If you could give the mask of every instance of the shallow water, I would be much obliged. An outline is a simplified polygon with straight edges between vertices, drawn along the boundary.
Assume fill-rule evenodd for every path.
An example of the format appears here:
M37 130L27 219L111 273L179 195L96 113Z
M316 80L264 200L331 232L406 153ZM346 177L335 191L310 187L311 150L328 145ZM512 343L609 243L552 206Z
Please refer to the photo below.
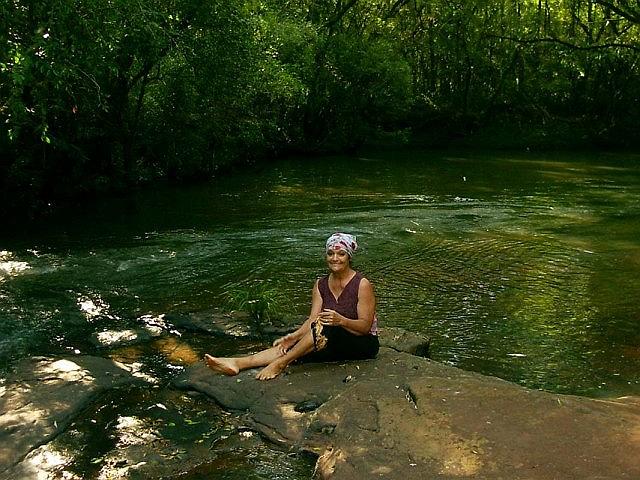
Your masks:
M134 326L168 312L195 312L224 306L224 292L246 289L257 283L278 289L286 299L280 313L289 318L307 313L313 279L323 273L323 240L337 229L357 233L361 247L354 264L376 285L380 323L419 331L431 337L433 358L459 367L501 377L537 389L593 396L640 394L640 308L638 304L640 271L640 155L428 153L406 151L370 154L359 158L338 157L284 160L224 178L210 185L176 189L160 188L73 209L23 231L4 232L0 245L0 361L5 366L23 355L67 352L96 353L86 340L90 332Z

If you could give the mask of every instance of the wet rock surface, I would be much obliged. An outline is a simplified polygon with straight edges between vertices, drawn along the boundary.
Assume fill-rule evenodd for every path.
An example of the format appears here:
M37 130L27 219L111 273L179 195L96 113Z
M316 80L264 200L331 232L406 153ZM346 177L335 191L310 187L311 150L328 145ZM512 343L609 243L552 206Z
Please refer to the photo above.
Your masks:
M103 358L87 356L54 359L48 358L36 358L25 360L18 364L14 374L0 389L0 473L18 463L33 450L53 439L65 430L74 417L94 399L105 391L142 382L125 366Z
M529 390L498 379L464 371L423 358L428 352L428 338L389 327L381 331L381 352L376 360L315 364L294 364L273 381L261 382L255 379L256 369L230 378L212 372L200 360L202 352L194 345L170 333L148 340L147 348L162 354L170 364L192 364L166 384L136 368L138 347L114 351L123 362L97 357L34 358L21 362L10 377L0 383L0 479L61 478L212 478L236 464L236 472L242 472L245 456L266 448L260 437L280 446L283 460L274 459L273 451L263 451L269 468L284 470L292 467L286 456L311 453L318 477L341 479L383 478L398 479L631 479L640 478L640 401L635 398L599 400ZM212 319L222 327L207 327L218 342L241 334L237 318L226 317L228 322ZM82 466L77 459L63 456L75 449L89 450ZM300 461L292 478L304 478L311 464ZM288 331L285 325L268 331L272 336ZM205 327L212 322L207 313L198 322Z
M134 364L126 365L103 358L78 356L63 358L43 358L23 360L0 387L0 478L8 480L88 480L183 478L187 479L210 478L249 478L256 467L262 472L291 472L290 478L307 478L312 470L314 459L293 453L286 449L275 449L254 431L246 427L243 417L224 412L209 398L196 392L183 392L161 383L147 372L136 369Z
M215 411L194 404L189 398L196 392L186 392L181 400L176 398L177 393L140 362L145 349L161 354L170 365L186 365L199 362L202 354L180 336L179 330L206 335L224 342L226 338L254 338L241 314L221 315L213 311L180 317L150 318L146 328L96 333L91 339L108 358L78 355L65 357L26 359L16 365L12 374L0 382L0 477L21 479L40 478L58 478L64 471L64 478L127 478L139 475L148 478L157 478L199 468L214 461L223 452L233 452L253 438L246 429L246 420L253 426L255 420L229 414L221 425L219 417L227 415L208 398L202 397ZM286 408L297 415L315 411L330 397L320 387L313 395L311 391L298 391ZM291 330L286 324L266 327L261 338L274 338ZM185 435L196 435L190 440L170 439L173 434L167 424ZM263 414L265 426L279 417L275 414ZM285 453L291 450L285 437L279 442ZM73 451L84 450L83 459L73 458ZM415 335L412 344L424 343L426 339ZM202 432L199 424L217 426ZM346 375L338 381L349 382L354 377ZM256 398L244 394L247 405ZM229 390L229 403L234 400L234 392ZM297 463L304 468L306 460Z
M213 373L201 364L193 366L173 381L177 387L202 392L230 411L243 412L253 429L277 443L311 451L318 455L317 473L325 478L346 479L378 478L409 479L437 478L516 479L606 479L640 478L640 404L631 400L599 400L534 391L495 378L467 372L383 346L377 360L323 364L302 364L290 366L284 375L267 383L254 380L255 371L248 371L232 378Z

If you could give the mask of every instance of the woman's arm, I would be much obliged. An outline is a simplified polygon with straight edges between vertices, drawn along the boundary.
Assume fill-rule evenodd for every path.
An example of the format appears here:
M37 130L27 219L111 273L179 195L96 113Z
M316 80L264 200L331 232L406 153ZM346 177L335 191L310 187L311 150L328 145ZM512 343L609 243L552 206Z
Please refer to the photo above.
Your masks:
M357 319L349 319L338 313L333 310L327 309L319 313L321 320L324 325L333 326L340 326L351 333L358 335L365 335L369 333L374 319L376 302L373 286L366 278L362 278L360 283L358 292Z
M282 345L287 350L290 348L309 330L311 322L316 320L322 308L322 300L318 286L318 282L317 279L312 290L312 302L310 314L304 323L297 329L293 332L274 341L273 345Z

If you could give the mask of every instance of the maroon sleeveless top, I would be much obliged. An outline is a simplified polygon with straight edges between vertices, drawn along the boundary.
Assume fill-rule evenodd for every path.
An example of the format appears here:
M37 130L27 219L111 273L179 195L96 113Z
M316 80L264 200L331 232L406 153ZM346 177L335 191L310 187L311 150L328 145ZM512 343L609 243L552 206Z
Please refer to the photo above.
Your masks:
M318 282L318 287L322 300L322 310L327 309L334 310L348 319L358 319L358 314L357 310L359 285L363 277L359 272L356 272L353 278L346 285L337 300L329 287L329 276L321 277ZM370 334L377 334L377 319L374 315L374 321L371 328Z

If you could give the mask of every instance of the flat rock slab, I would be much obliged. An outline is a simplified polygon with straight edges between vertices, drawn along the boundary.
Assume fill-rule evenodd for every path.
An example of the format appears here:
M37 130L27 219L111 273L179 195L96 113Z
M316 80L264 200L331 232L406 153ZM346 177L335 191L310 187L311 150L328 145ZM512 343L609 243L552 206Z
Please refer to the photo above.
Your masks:
M319 455L317 469L321 477L340 479L384 478L397 479L550 479L640 479L640 403L636 399L600 400L535 391L495 378L467 372L423 358L383 347L375 360L340 363L294 365L274 381L261 382L254 379L255 371L248 371L234 377L221 376L198 363L175 379L174 386L207 394L226 409L245 412L246 422L271 440L295 449L312 451Z
M18 364L14 373L0 389L0 473L16 465L33 450L51 440L64 430L80 411L99 394L105 390L139 382L125 367L107 359L88 356L79 356L59 359L41 358L27 359Z

